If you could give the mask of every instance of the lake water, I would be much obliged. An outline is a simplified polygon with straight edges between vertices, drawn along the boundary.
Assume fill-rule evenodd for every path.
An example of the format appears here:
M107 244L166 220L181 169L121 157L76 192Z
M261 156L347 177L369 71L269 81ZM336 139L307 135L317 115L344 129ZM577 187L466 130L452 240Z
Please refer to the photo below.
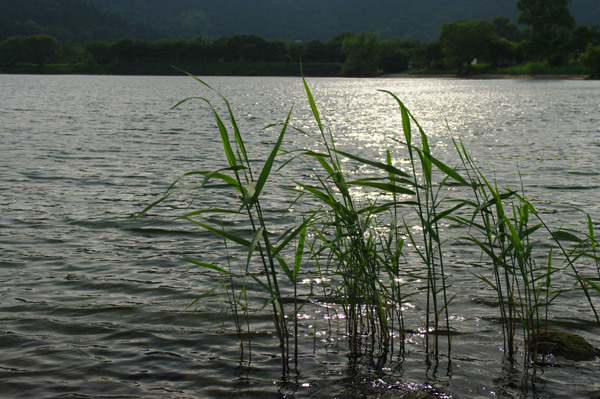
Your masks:
M192 267L181 259L189 256L206 262L227 260L227 251L219 240L185 222L171 220L188 209L189 197L180 196L132 223L131 218L163 193L173 181L187 171L215 169L226 165L216 124L209 109L198 100L170 110L182 98L205 95L223 111L219 98L189 77L50 76L0 76L0 396L10 398L137 398L396 397L409 388L432 387L438 394L460 398L519 397L598 398L600 394L600 360L578 362L557 358L538 370L533 384L524 377L522 359L515 364L505 362L495 294L469 273L481 265L477 249L454 241L447 250L452 291L457 294L450 311L454 333L451 362L444 356L438 365L427 366L420 334L411 334L406 358L391 357L380 370L368 366L368 361L352 367L343 335L325 316L324 308L315 302L307 305L300 321L300 355L298 371L283 379L270 313L266 310L254 316L251 359L247 350L241 358L233 323L211 325L226 303L217 297L201 302L194 316L186 305L222 280L215 272ZM482 169L502 185L520 186L519 171L528 197L552 226L585 229L585 212L600 221L600 81L455 80L431 79L308 79L325 124L331 128L340 148L368 158L384 160L386 148L397 154L403 150L392 138L401 138L400 113L392 97L376 90L387 89L402 99L430 136L433 155L455 166L458 162L450 138L461 138ZM292 125L312 133L316 131L300 78L210 77L205 80L229 99L253 159L265 159L279 130L261 128L284 120L293 104ZM581 291L564 294L551 310L550 326L579 334L600 348L599 329ZM289 206L289 198L279 195L278 184L289 184L289 177L310 176L312 166L292 163L266 187L269 220L275 220ZM289 130L282 148L317 148L317 138ZM194 205L223 206L223 199L209 195L196 199ZM422 295L413 298L414 320L409 328L418 329ZM286 216L275 229L281 231L296 221L297 211ZM250 295L259 306L266 297L257 291ZM232 218L225 221L234 231L239 220ZM566 276L558 283L568 287L573 282ZM303 272L303 281L314 277Z

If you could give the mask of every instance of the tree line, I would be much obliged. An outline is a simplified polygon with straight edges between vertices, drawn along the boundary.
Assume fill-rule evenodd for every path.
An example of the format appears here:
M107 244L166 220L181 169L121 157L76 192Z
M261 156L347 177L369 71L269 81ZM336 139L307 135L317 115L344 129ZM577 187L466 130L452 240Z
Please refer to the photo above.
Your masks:
M468 72L472 62L476 59L494 64L545 61L552 66L563 66L570 60L576 60L589 49L600 44L600 26L576 25L574 17L569 13L568 4L570 0L518 0L516 5L519 10L516 22L526 26L521 29L504 17L497 17L492 20L466 21L464 20L443 24L440 32L438 41L445 65L457 67L459 73Z
M381 69L387 72L398 72L408 68L409 58L409 50L419 44L398 39L380 40L373 34L361 33L357 35L348 32L344 32L327 41L313 40L305 43L282 40L267 40L261 36L253 34L239 34L213 40L201 36L188 40L162 39L153 42L129 38L122 38L111 44L99 41L90 42L84 45L62 45L53 37L46 35L38 35L26 37L17 36L9 38L0 43L0 65L11 68L23 63L41 65L74 62L93 64L162 64L169 65L192 64L247 63L301 62L306 63L336 63L352 65L343 74L359 76L369 76ZM368 68L356 53L359 48L365 45L369 47L369 55L374 57ZM369 38L368 43L364 39Z
M460 74L469 73L474 61L498 65L545 61L553 67L580 60L593 71L598 71L594 59L600 51L600 26L576 25L567 8L569 0L547 0L540 9L538 0L517 0L518 13L517 22L526 26L521 28L506 17L497 17L491 20L461 20L443 24L436 41L428 42L396 38L381 40L375 33L357 33L343 32L326 41L316 40L301 42L282 40L268 40L258 34L240 34L212 39L201 36L188 40L166 39L151 41L129 38L122 38L112 43L93 41L83 45L71 44L65 45L49 35L15 36L0 42L0 65L12 69L21 63L40 65L60 63L83 63L92 68L96 65L131 64L162 64L166 65L236 63L342 63L341 74L345 76L373 76L379 73L393 73L407 70L410 64L433 70L454 69Z

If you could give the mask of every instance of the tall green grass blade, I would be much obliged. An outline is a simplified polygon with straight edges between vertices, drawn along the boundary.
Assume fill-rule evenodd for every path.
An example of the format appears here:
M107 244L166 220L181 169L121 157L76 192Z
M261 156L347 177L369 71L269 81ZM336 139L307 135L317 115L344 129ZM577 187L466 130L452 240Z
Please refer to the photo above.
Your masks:
M198 174L206 176L210 175L210 178L217 178L221 180L227 184L233 187L243 195L246 195L246 189L242 186L240 186L239 182L234 178L225 174L221 173L217 171L192 171L194 172L189 172L184 175L185 176L195 175ZM221 170L231 170L236 171L246 169L246 168L240 165L236 165L235 167L228 167Z
M256 230L252 239L248 250L247 263L247 267L249 266L251 259L252 256L255 249L258 244L264 229L265 228L261 227L260 228Z
M581 243L582 239L578 237L571 233L564 231L561 230L557 231L551 232L552 236L556 239L559 240L576 242L577 243Z
M226 239L231 241L249 248L251 246L251 242L247 240L242 238L218 229L200 222L196 221L192 219L186 219L193 223Z
M317 189L301 183L294 181L294 183L298 185L311 194L315 197L320 199L334 209L337 209L342 206L342 205L331 196ZM293 189L288 189L291 191L303 192L304 191Z
M222 143L228 160L229 164L233 167L237 165L236 159L229 139L229 135L225 126L220 117L214 108L212 108L221 136Z
M385 90L378 90L388 94L392 96L396 100L400 107L401 111L401 118L403 129L403 131L408 147L412 147L412 141L411 126L409 114L407 109L401 100L393 93L389 91Z
M231 274L230 272L219 267L213 264L206 263L197 261L190 259L185 258L184 261L200 266L206 268L217 271L221 273L227 274Z
M451 208L436 214L436 215L432 220L431 224L434 224L440 220L444 218L466 205L464 202L463 202Z
M237 214L240 212L238 211L231 210L216 208L211 208L209 209L199 210L188 213L178 217L175 219L187 219L193 216L206 213L226 213Z
M202 294L199 296L185 308L186 310L193 306L195 304L202 299L210 295L217 290L221 288L224 288L224 283L221 284L210 289L206 291Z
M320 130L323 135L324 133L323 127L322 125L317 107L316 106L314 99L307 83L304 77L304 75L302 78L305 89L309 103L310 107L317 122Z
M596 251L595 250L596 246L596 241L594 232L594 228L592 220L589 214L586 214L588 229L590 244L592 246L592 250Z
M333 151L346 157L371 166L384 170L388 172L393 173L399 176L407 177L409 178L413 176L397 168L387 164L380 162L369 160L343 151L337 150L333 150Z
M250 275L250 277L258 283L265 291L269 293L271 297L269 301L265 304L265 306L277 298L277 296L275 292L254 275Z
M421 162L423 174L428 186L431 186L432 182L432 171L431 162L428 157L426 157L420 149L416 148L415 148Z
M278 255L277 254L276 258L282 269L290 281L294 282L295 280L293 273L290 269L285 260L282 256Z
M548 260L547 275L546 281L545 283L546 289L550 289L552 270L552 247L549 252Z
M299 234L302 234L303 230L306 231L306 226L309 225L316 215L315 213L308 218L303 220L302 224L298 226L287 236L285 240L280 243L277 247L273 249L272 254L274 256L278 255L288 244L292 240Z
M191 77L200 83L216 93L223 99L226 104L230 118L230 121L234 129L234 133L235 139L238 145L242 152L245 162L249 163L245 147L243 142L233 113L229 102L222 94L202 80L195 76L179 68L173 67L178 70ZM171 108L175 108L182 103L188 99L179 102L179 103Z
M299 238L298 244L295 257L293 277L293 281L296 281L301 265L302 261L305 243L306 233L306 222L302 225L304 225L300 233Z
M258 199L259 196L270 174L274 161L274 160L277 155L285 134L293 109L293 106L289 112L284 125L276 143L263 167L263 168L256 184L255 192L253 196L254 200Z
M413 195L416 193L413 191L393 184L385 183L381 183L365 181L351 181L346 183L349 185L358 185L356 186L375 188L384 191L392 193L411 195Z
M476 274L472 272L468 272L471 274L475 277L479 279L480 279L486 283L491 287L495 290L493 291L499 292L499 290L497 286L490 280L484 276L480 274Z
M426 157L439 169L447 175L456 181L465 186L471 186L471 184L469 183L453 169L443 163L435 158L429 153L425 153Z

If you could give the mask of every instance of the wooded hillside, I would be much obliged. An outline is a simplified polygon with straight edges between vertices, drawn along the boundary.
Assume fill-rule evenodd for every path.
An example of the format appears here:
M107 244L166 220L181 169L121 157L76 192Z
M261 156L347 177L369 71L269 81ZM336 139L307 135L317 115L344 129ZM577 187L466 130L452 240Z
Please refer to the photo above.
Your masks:
M27 36L45 34L56 38L63 43L85 43L95 40L112 42L126 36L149 40L158 39L159 35L150 28L139 22L128 22L120 16L106 10L101 10L92 2L84 0L0 0L0 40L13 36Z
M516 0L422 0L417 2L410 0L221 0L172 0L167 2L163 0L94 0L98 7L115 12L130 22L141 22L162 33L162 37L179 38L189 38L201 35L214 37L229 36L239 33L258 34L268 39L279 39L308 41L313 39L328 40L343 31L358 33L362 31L376 33L380 38L401 37L406 40L416 39L430 41L436 38L443 23L461 19L491 19L497 16L504 16L515 22L517 11L515 6ZM600 0L572 0L569 7L578 24L594 25L600 22Z

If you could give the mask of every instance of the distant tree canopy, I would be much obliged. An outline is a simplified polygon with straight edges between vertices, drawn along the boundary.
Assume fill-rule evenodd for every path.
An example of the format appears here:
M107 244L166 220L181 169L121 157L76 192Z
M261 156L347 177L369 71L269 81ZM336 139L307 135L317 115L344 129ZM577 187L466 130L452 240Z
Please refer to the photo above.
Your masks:
M531 26L534 31L541 32L553 31L562 28L572 29L575 25L575 19L571 14L569 10L568 5L571 0L517 0L516 6L519 10L517 17L517 23L523 24Z
M584 54L583 53L581 59L583 63L590 71L595 77L600 77L600 45L595 45L589 44Z
M517 22L531 27L531 31L530 40L532 44L532 49L538 53L538 58L542 59L561 52L555 50L564 45L564 39L575 26L575 19L571 14L569 10L568 5L571 0L517 0L516 6L520 10L517 17Z
M2 63L9 66L13 66L20 62L31 63L40 66L50 63L58 62L61 56L61 45L55 38L45 35L37 35L24 38L19 36L10 38L0 43L0 59Z
M346 76L373 76L377 73L378 67L377 52L378 54L379 38L373 33L368 33L362 32L359 34L346 37L343 42L342 48L342 52L347 55L346 62L342 70L342 74Z
M466 65L466 72L468 72L471 64L476 58L482 58L488 56L489 47L492 42L497 41L496 26L491 22L486 20L476 21L466 21L462 20L449 23L442 25L439 37L442 50L448 63L457 67L460 75Z

